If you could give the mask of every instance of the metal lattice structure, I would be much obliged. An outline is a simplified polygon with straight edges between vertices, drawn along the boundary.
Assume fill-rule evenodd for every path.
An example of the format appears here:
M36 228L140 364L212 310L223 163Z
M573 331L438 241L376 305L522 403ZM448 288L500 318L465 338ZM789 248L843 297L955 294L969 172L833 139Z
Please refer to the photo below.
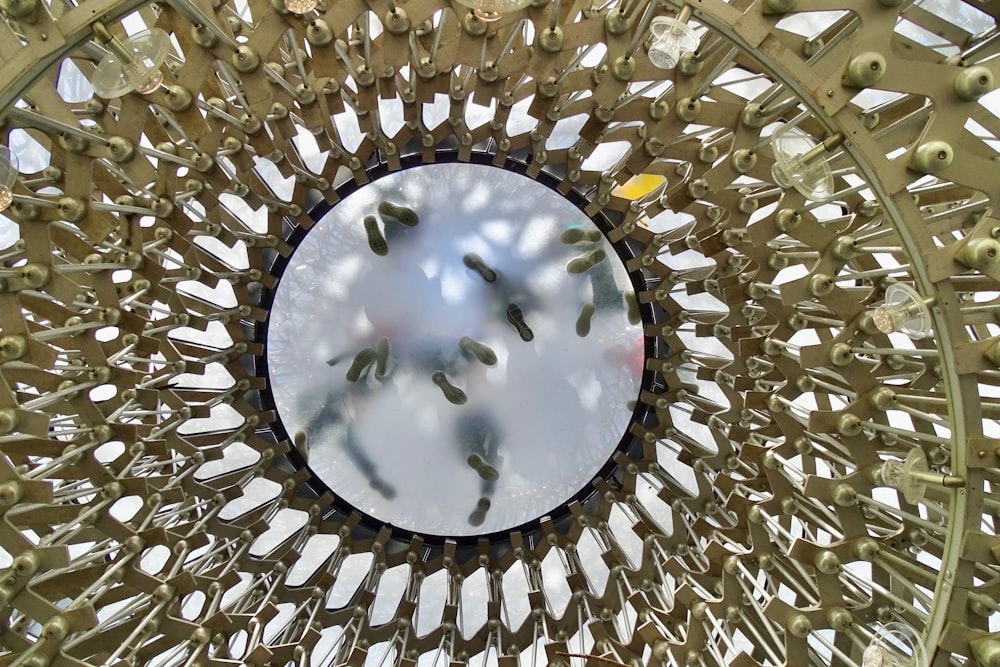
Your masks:
M894 621L915 629L932 665L1000 665L997 529L1000 225L991 208L998 195L997 2L791 0L662 2L541 0L488 24L446 0L331 1L300 17L274 1L3 0L0 30L0 129L22 163L0 253L0 494L4 665L437 664L859 665L873 632ZM365 183L371 171L434 162L443 149L465 161L525 163L528 176L544 172L612 223L609 240L630 248L629 271L638 277L651 378L630 429L636 444L562 519L472 545L399 538L388 527L374 531L315 489L262 396L261 291L276 287L271 265L291 253L290 235L315 223L308 210L346 182ZM150 94L98 99L87 82L105 51L98 22L116 36L156 26L172 35L163 86ZM771 133L787 124L818 144L835 180L824 203L775 181ZM902 282L927 299L933 335L919 340L880 332L872 317L888 286ZM673 70L656 69L646 55L650 21L681 13L701 41ZM916 498L888 486L882 466L920 450L941 478Z

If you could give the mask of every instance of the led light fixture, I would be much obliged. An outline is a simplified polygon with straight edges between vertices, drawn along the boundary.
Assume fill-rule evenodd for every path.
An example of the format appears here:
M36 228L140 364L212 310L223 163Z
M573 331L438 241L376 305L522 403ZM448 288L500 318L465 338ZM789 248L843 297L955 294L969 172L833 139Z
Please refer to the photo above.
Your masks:
M796 125L789 123L776 128L771 137L771 144L775 160L772 170L772 175L776 183L784 187L793 187L810 201L824 201L830 198L834 190L834 181L832 171L824 156L830 147L827 142L818 142Z
M305 14L312 11L316 8L317 4L316 0L285 0L285 6L287 10L295 14Z
M862 667L927 667L927 657L919 636L911 627L903 623L894 621L885 624L879 628L864 651L862 659Z
M164 79L161 68L171 48L169 35L163 30L154 28L139 32L124 39L113 37L107 42L109 51L97 66L91 80L97 95L106 98L117 98L133 90L142 94L148 94L158 89Z
M648 50L649 59L656 67L669 70L675 68L683 54L694 50L698 44L697 34L686 23L671 17L657 17L652 20L650 30L653 38Z
M531 0L455 0L460 4L471 9L477 18L487 22L493 22L499 20L503 15L523 9L531 4Z
M12 202L12 189L17 179L19 167L16 155L6 146L0 144L0 211L5 210Z
M914 288L902 283L892 283L886 290L884 302L873 310L872 316L876 327L883 333L902 333L915 340L925 338L932 333L930 314L927 303Z

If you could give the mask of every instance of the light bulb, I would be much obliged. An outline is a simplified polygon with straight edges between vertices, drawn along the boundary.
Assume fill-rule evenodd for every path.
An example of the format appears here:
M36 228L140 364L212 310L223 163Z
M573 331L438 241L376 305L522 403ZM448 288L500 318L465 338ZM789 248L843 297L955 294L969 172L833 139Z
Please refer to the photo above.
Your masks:
M499 11L477 8L472 10L476 17L485 22L492 22L500 19L502 15Z
M693 51L698 46L698 38L696 33L686 24L674 18L664 17L653 18L650 28L653 40L648 50L648 56L654 66L664 69L671 69L675 68L682 54Z
M6 146L0 145L0 212L9 207L13 200L12 189L18 175L19 165L16 155L12 152Z
M141 94L147 94L156 90L162 82L163 78L162 73L158 71L152 74L142 73L138 74L134 77L137 82L134 89Z
M505 14L520 10L529 5L532 0L455 0L460 4L470 9L476 18L485 22L493 22L499 20Z
M864 650L862 661L862 667L883 667L883 653L879 647L870 645Z
M918 634L909 626L898 622L890 622L881 627L875 634L863 653L862 660L862 667L926 667L927 663L926 654Z
M771 144L775 159L772 169L772 175L776 183L784 188L793 187L805 197L813 201L824 201L832 196L834 185L832 171L822 155L817 155L816 149L821 145L809 135L795 125L785 124L774 131L771 137Z
M872 319L877 329L881 332L886 334L900 332L915 340L927 337L932 332L930 314L929 310L925 301L918 292L908 285L900 283L893 283L886 290L884 302L872 312Z
M922 500L929 484L946 488L963 488L967 482L963 476L947 475L940 472L931 472L924 451L918 447L910 450L904 460L888 459L883 462L881 469L882 480L886 485L900 490L908 503L915 504Z
M881 470L882 478L885 484L893 488L899 489L908 503L915 504L923 498L926 488L926 482L918 477L918 473L927 473L929 469L926 457L922 449L918 448L911 449L903 461L896 459L889 459L883 462Z
M148 94L158 89L164 79L161 68L171 48L169 35L164 30L153 28L135 34L122 40L115 39L109 44L110 49L95 69L92 79L95 92L98 96L109 98L119 97L133 90L142 94Z
M285 0L285 6L287 10L295 14L304 14L313 11L317 5L316 0Z

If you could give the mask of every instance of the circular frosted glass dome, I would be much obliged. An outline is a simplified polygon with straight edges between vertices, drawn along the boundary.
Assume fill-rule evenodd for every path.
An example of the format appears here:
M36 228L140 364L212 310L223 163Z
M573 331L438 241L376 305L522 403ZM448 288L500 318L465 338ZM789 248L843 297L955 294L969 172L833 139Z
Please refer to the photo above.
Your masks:
M506 530L545 514L582 490L616 450L632 414L644 363L643 337L629 277L614 250L587 216L559 194L525 176L493 167L465 164L440 164L412 168L369 183L337 204L299 243L277 287L268 327L268 364L274 398L284 426L316 475L339 497L380 521L414 532L459 536Z

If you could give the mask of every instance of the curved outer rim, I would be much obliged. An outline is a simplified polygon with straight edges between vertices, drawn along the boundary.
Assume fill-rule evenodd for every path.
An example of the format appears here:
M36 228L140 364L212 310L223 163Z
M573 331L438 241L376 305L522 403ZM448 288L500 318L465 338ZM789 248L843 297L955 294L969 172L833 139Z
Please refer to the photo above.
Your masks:
M811 94L824 83L819 80L807 81L794 78L790 67L781 68L765 49L753 47L741 33L729 25L747 26L753 22L740 22L741 14L729 5L699 0L698 8L693 11L695 17L723 36L760 64L763 70L794 92L801 102L829 129L841 128L847 134L851 129L824 109ZM965 426L966 409L961 390L961 381L955 369L954 342L951 330L952 322L962 322L956 313L946 313L946 304L939 303L931 311L941 362L942 377L945 386L952 429L952 461L953 475L966 476L968 469L966 451L953 443L965 443L968 437ZM898 234L906 255L910 258L920 258L921 254L913 230L903 222L903 214L893 196L885 187L868 155L878 155L871 145L862 145L869 136L864 132L852 131L850 135L859 138L844 142L843 148L852 158L880 203L883 212ZM923 636L924 645L935 650L941 639L951 606L949 602L954 576L960 561L963 532L954 528L947 532L933 598L936 603L930 608ZM968 498L963 489L946 490L949 497L948 524L956 527L968 512ZM911 261L910 270L922 293L935 293L935 285L921 261ZM724 13L730 15L728 24L723 18ZM798 58L789 58L784 63L795 62Z

